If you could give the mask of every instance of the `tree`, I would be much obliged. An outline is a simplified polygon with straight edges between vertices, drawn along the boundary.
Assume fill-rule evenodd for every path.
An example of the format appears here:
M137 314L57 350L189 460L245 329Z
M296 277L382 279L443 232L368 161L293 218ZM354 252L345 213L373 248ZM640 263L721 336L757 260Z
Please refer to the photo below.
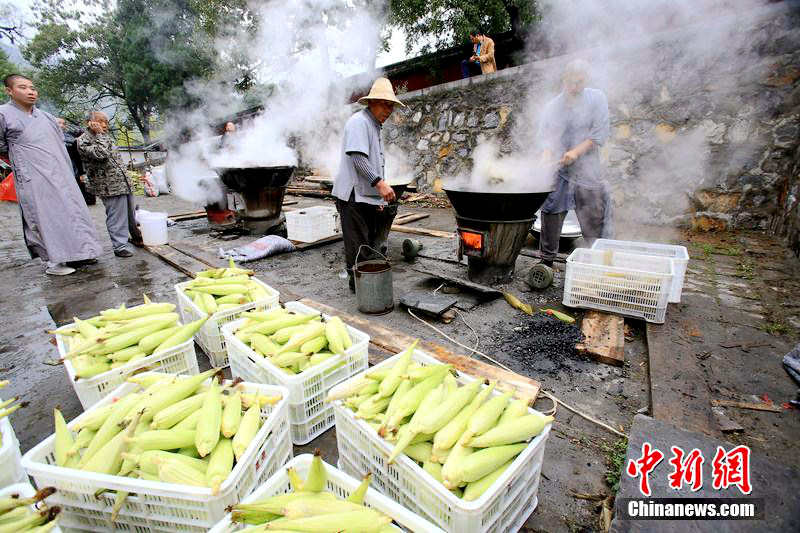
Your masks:
M85 3L41 0L34 7L37 33L23 52L37 70L37 82L61 112L66 114L113 102L121 102L146 143L150 141L150 133L153 120L167 109L184 108L198 103L185 89L185 81L209 75L214 64L213 47L206 32L199 25L201 0L89 0Z
M415 43L426 42L421 48L422 53L447 47L463 42L470 31L480 30L490 35L512 31L515 39L522 41L529 26L539 17L535 0L390 0L390 21L393 25L403 28L406 33L406 51L411 52L415 47Z

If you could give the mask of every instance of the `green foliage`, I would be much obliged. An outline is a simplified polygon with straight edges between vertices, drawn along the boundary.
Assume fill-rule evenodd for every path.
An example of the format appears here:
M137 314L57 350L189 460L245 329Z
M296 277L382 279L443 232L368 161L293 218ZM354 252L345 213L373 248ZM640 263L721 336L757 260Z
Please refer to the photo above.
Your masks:
M2 50L0 50L0 79L1 79L8 75L16 72L20 72L21 68L9 60L7 54ZM0 102L5 102L8 98L4 89L2 92L2 96L0 96Z
M406 50L410 52L419 42L433 40L433 46L425 45L421 51L426 52L455 45L466 41L470 31L479 30L490 36L513 30L515 37L521 39L529 25L538 18L536 1L530 0L390 0L391 11L390 22L406 30Z
M610 444L605 441L601 443L600 447L605 455L607 467L605 478L607 483L614 493L618 489L628 443L627 438L621 438Z
M91 107L104 106L117 102L122 104L147 143L153 120L167 109L178 109L197 104L185 87L186 80L205 77L212 71L214 49L208 34L202 31L201 16L197 8L201 3L178 0L89 0L85 4L55 0L43 0L34 7L37 33L23 52L37 70L37 82L41 91L63 114L79 116Z

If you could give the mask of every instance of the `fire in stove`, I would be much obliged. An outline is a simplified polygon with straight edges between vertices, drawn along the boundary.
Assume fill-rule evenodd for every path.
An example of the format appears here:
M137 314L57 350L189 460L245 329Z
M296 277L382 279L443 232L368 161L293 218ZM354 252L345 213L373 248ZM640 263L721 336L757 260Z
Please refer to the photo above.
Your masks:
M516 193L486 192L452 189L444 189L455 211L459 237L458 256L460 261L464 255L468 260L468 276L471 281L487 285L504 284L512 280L516 260L524 244L536 213L550 192L522 192Z

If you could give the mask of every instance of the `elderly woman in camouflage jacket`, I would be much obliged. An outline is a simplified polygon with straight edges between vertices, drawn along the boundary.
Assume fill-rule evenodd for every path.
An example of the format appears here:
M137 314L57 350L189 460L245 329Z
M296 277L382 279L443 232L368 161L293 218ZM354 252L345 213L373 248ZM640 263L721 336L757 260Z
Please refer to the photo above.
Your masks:
M91 111L88 116L88 131L77 139L78 150L83 161L89 183L88 190L102 199L106 212L106 224L113 246L115 255L121 257L131 257L133 253L128 244L130 234L130 242L139 245L141 241L141 235L135 222L134 203L131 185L125 173L124 165L112 139L108 134L109 125L107 116L101 111Z

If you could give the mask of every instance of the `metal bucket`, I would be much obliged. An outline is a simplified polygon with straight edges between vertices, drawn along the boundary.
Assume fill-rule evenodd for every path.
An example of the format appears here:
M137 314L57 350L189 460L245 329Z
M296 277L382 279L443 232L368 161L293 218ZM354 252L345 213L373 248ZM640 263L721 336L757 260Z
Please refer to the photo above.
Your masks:
M363 313L379 315L391 312L394 307L392 272L392 268L386 257L377 252L383 259L372 259L359 262L358 257L362 249L359 248L354 269L355 290L358 304L358 310ZM372 248L366 247L374 252Z

